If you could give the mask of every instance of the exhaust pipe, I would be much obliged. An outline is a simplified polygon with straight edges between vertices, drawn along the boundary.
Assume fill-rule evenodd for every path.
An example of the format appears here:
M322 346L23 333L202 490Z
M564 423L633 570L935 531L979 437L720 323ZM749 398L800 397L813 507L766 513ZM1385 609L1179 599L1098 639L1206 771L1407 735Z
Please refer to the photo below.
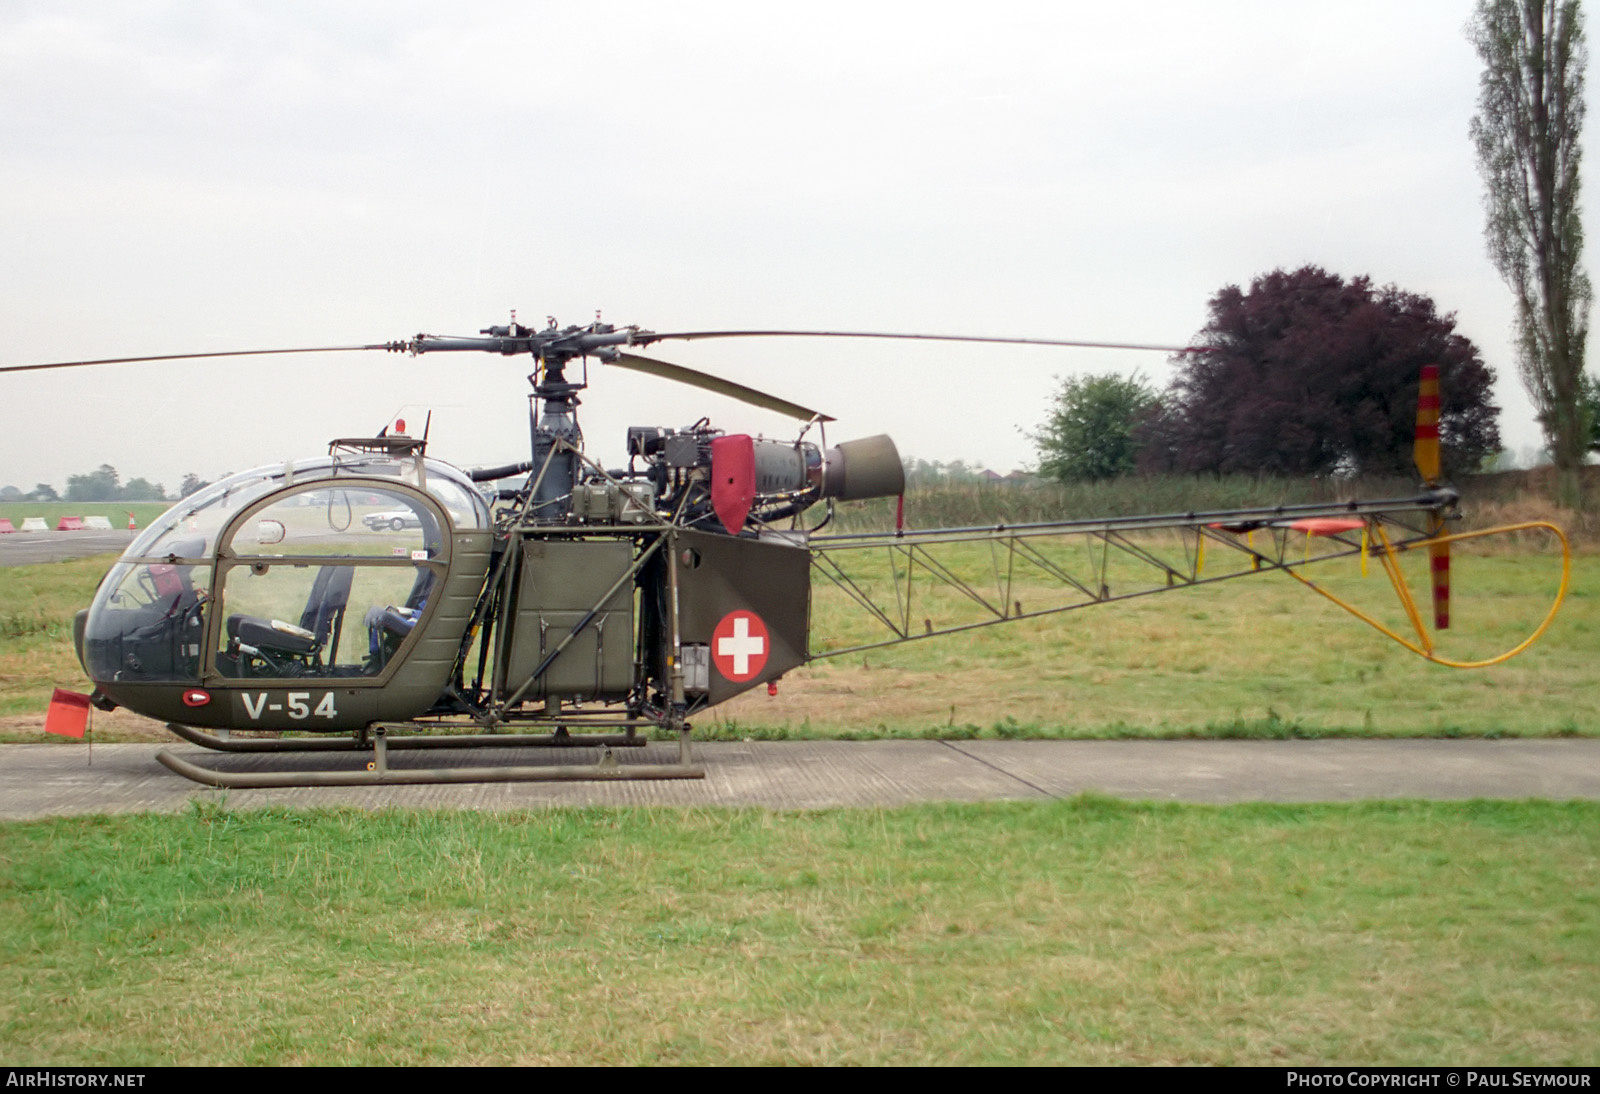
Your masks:
M894 442L887 434L880 435L844 442L828 450L823 479L822 496L842 500L854 500L901 495L905 490L904 468Z

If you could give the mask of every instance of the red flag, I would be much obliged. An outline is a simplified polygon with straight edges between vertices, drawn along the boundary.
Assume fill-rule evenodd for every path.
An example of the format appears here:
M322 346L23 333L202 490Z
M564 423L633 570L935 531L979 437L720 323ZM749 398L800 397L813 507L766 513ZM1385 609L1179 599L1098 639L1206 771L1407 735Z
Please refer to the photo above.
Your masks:
M57 688L54 691L45 722L45 732L78 738L84 737L90 706L89 696Z

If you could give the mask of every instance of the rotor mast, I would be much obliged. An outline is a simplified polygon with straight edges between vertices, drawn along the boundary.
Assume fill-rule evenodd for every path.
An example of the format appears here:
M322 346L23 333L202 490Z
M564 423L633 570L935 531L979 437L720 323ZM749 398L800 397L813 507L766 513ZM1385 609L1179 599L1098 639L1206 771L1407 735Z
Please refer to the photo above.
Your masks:
M392 350L414 354L447 351L477 351L512 356L529 353L538 364L528 378L540 407L530 409L530 440L537 484L529 510L540 521L559 521L567 515L579 472L582 435L577 419L578 393L587 386L586 380L568 379L565 369L574 358L594 356L604 361L617 358L616 347L651 342L653 333L629 326L620 330L597 319L590 325L559 328L552 317L544 330L535 330L516 322L514 311L510 324L481 329L479 338L418 334L415 338L389 345Z

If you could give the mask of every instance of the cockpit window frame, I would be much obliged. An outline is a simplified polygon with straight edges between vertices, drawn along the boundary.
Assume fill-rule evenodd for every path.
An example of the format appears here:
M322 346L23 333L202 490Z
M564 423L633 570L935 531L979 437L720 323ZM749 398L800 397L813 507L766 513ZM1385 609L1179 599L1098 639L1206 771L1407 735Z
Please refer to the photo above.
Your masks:
M370 456L347 457L318 457L304 461L264 465L231 475L179 501L143 530L124 551L119 561L165 562L174 559L197 563L216 556L230 521L225 518L208 539L206 552L195 556L178 556L169 551L151 551L153 545L175 531L182 533L182 522L241 493L248 495L240 512L285 490L315 482L342 487L365 480L388 487L404 487L424 494L449 515L452 529L468 530L457 523L451 509L424 484L420 486L399 477L400 461ZM493 527L490 509L466 472L439 460L423 459L425 478L447 480L468 499L474 528ZM379 467L396 468L396 475L375 475L362 470Z
M241 677L221 673L217 663L228 612L223 593L229 573L240 568L295 566L317 567L333 565L355 568L378 567L414 569L424 566L434 571L433 589L442 591L449 571L456 525L449 510L429 492L402 481L385 477L339 475L336 480L329 477L304 478L296 476L293 482L256 498L225 523L211 548L210 610L206 620L200 674L204 686L221 687L242 683ZM264 555L235 551L235 540L258 519L258 514L290 497L334 489L358 491L364 488L402 497L411 505L425 509L438 525L440 542L435 556L424 561L413 558L378 555L338 556L298 553ZM393 679L437 611L440 595L430 595L414 626L379 670L371 676L328 677L280 676L248 677L250 684L270 688L310 683L341 688L379 688Z

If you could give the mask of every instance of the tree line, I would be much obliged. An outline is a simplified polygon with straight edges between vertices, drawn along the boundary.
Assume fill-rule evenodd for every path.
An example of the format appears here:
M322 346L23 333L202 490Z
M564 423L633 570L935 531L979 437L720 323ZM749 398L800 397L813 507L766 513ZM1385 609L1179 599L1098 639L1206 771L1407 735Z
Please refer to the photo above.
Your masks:
M1174 356L1175 375L1163 391L1140 375L1100 374L1064 381L1035 440L1042 475L1064 482L1102 480L1129 473L1411 476L1420 371L1428 363L1441 367L1440 438L1446 477L1483 470L1500 460L1499 409L1491 400L1494 375L1470 340L1456 332L1454 315L1441 314L1431 299L1358 277L1348 281L1317 266L1260 275L1247 289L1228 285L1209 301L1209 321L1189 349ZM1600 380L1581 374L1575 415L1585 429L1579 452L1600 452Z
M1107 478L1132 471L1299 476L1411 474L1419 378L1424 364L1440 366L1442 399L1440 429L1447 475L1472 472L1499 452L1498 409L1491 401L1494 375L1471 342L1455 331L1454 316L1441 315L1431 299L1359 277L1348 280L1315 266L1260 275L1247 289L1227 285L1209 301L1209 320L1188 349L1172 358L1177 373L1163 392L1139 377L1095 376L1066 380L1037 439L1042 472L1063 481Z
M39 483L30 491L25 492L14 486L0 487L0 501L71 502L143 501L167 501L186 496L210 484L192 473L186 475L176 496L169 496L164 486L139 477L123 482L118 471L112 465L103 464L94 471L68 477L66 493L62 495L49 483Z

